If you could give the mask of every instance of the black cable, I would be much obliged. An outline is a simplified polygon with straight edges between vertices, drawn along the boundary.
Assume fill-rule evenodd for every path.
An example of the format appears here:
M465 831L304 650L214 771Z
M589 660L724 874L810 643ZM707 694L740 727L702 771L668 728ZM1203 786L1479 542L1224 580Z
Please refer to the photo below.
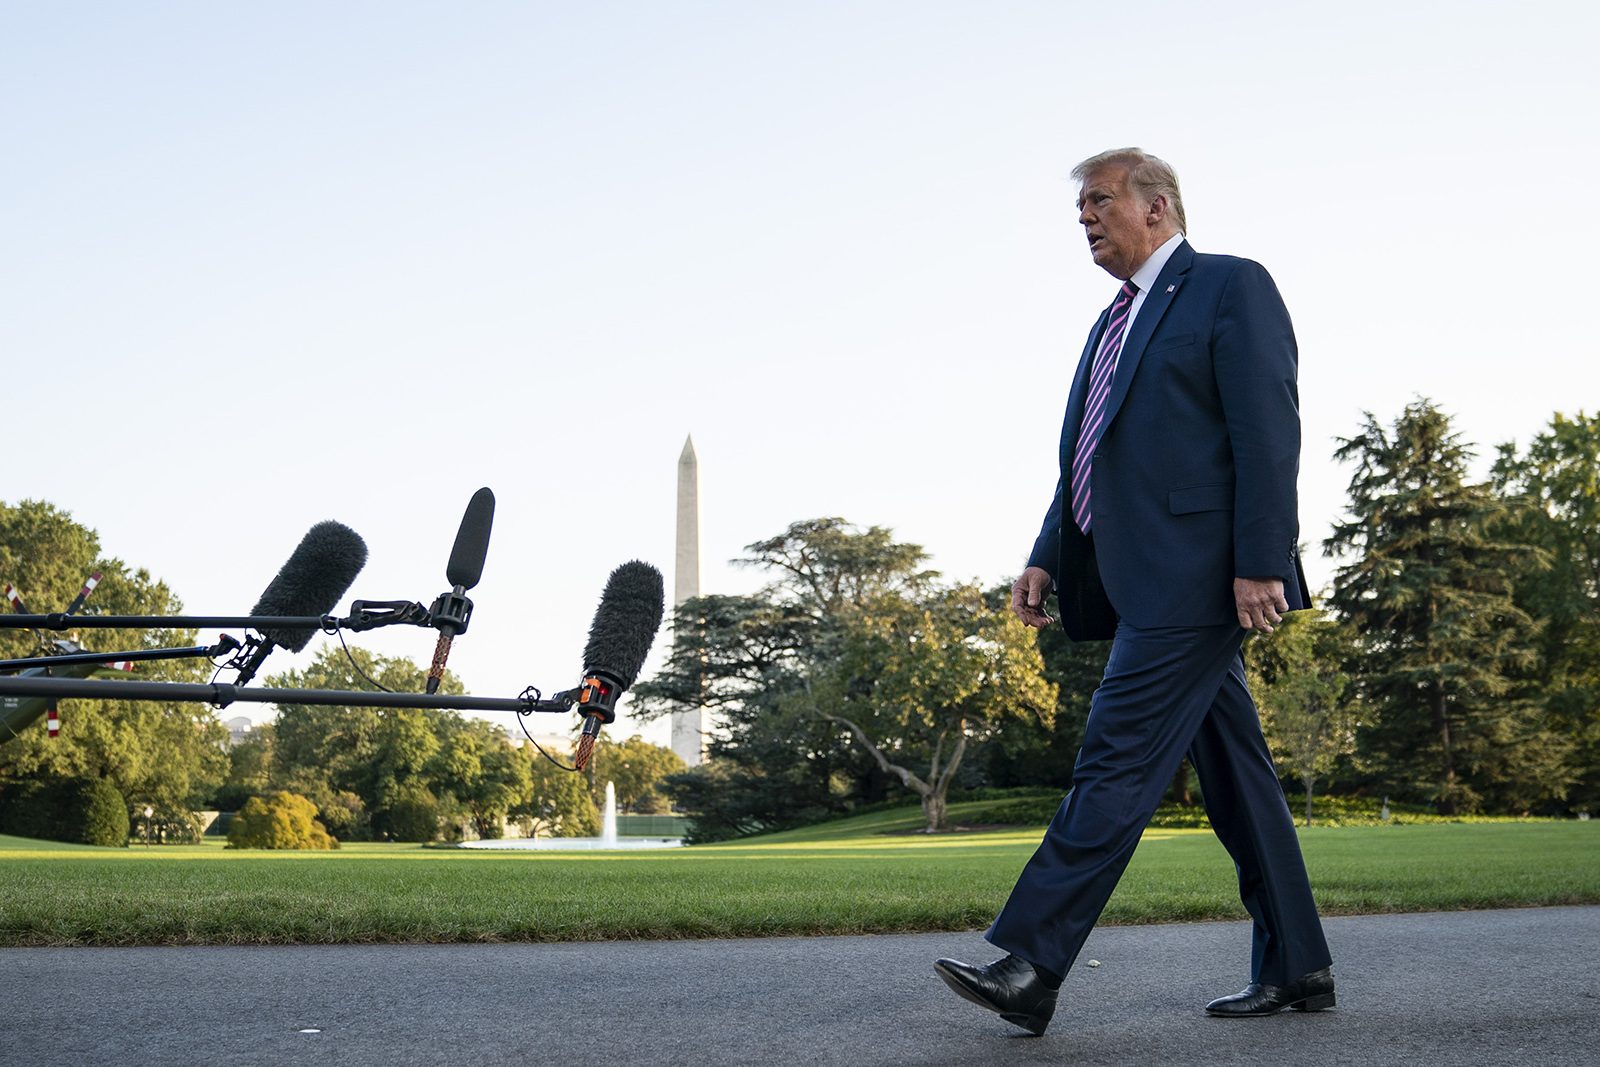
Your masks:
M517 717L517 721L528 740L551 764L562 770L575 773L581 773L580 769L574 766L568 766L558 761L542 748L527 730L523 715L519 713ZM534 699L538 699L537 695Z
M581 773L575 766L568 766L555 759L537 742L527 730L521 714L518 714L517 721L528 740L543 757L559 769L574 773ZM381 691L392 692L366 674L354 659L343 638L342 631L333 631L338 638L347 658L352 666L361 677ZM540 700L540 694L535 690L533 700Z
M393 691L378 683L365 673L355 660L344 640L342 630L336 629L332 631L338 638L348 660L355 671L366 681L380 691L388 693Z

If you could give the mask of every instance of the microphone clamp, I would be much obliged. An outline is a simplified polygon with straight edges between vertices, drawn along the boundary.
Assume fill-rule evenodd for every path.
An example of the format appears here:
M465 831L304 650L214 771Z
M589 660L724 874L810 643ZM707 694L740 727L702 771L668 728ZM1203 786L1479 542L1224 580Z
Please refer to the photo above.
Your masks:
M529 686L517 697L521 705L516 712L520 717L539 712L565 713L571 710L576 703L579 690L575 689L560 692L547 700L543 698L541 690L533 686Z
M351 616L346 620L337 620L337 625L355 632L359 632L390 625L400 624L425 626L431 623L429 610L420 603L402 600L386 601L354 600L351 605Z
M239 673L233 684L237 686L244 686L253 678L275 646L274 642L266 637L247 634L242 645L234 655L223 665L222 669L237 669Z
M439 596L428 610L428 622L443 634L452 637L465 633L468 627L474 603L464 594L464 590L459 586Z
M236 653L222 664L220 669L226 670L233 669L242 669L253 654L262 643L264 639L256 635L247 633L242 644L229 635L222 635L234 644L234 648L225 651Z

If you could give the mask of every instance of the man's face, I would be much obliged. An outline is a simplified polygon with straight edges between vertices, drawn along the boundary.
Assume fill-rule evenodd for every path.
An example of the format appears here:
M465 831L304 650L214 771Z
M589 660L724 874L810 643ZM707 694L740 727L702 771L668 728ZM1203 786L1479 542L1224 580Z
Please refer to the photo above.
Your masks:
M1089 174L1081 189L1078 200L1080 222L1085 228L1094 262L1118 279L1128 280L1160 244L1150 223L1151 206L1140 201L1127 187L1128 167L1108 166Z

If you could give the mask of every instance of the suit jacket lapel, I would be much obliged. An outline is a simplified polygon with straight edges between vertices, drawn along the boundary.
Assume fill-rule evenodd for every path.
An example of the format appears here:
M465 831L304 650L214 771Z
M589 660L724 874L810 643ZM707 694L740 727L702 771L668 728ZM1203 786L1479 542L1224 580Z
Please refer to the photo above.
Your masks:
M1185 239L1175 250L1161 271L1141 306L1126 339L1116 369L1107 403L1105 423L1108 432L1129 389L1145 349L1174 297L1194 259L1193 249Z

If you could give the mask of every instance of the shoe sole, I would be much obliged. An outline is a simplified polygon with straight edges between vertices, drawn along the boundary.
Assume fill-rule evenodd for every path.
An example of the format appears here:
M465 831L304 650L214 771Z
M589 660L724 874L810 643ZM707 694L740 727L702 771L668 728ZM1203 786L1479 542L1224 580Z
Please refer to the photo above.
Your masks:
M1206 1013L1214 1017L1233 1018L1248 1018L1267 1017L1288 1010L1311 1012L1327 1010L1336 1006L1336 994L1331 993L1316 995L1304 999L1279 1006L1266 1011L1244 1012L1214 1011L1208 1008Z
M1002 1020L1018 1026L1037 1036L1043 1035L1049 1023L1049 1019L1041 1019L1036 1016L1005 1012L970 989L958 978L936 963L933 967L939 976L952 991L967 1001L999 1015Z

